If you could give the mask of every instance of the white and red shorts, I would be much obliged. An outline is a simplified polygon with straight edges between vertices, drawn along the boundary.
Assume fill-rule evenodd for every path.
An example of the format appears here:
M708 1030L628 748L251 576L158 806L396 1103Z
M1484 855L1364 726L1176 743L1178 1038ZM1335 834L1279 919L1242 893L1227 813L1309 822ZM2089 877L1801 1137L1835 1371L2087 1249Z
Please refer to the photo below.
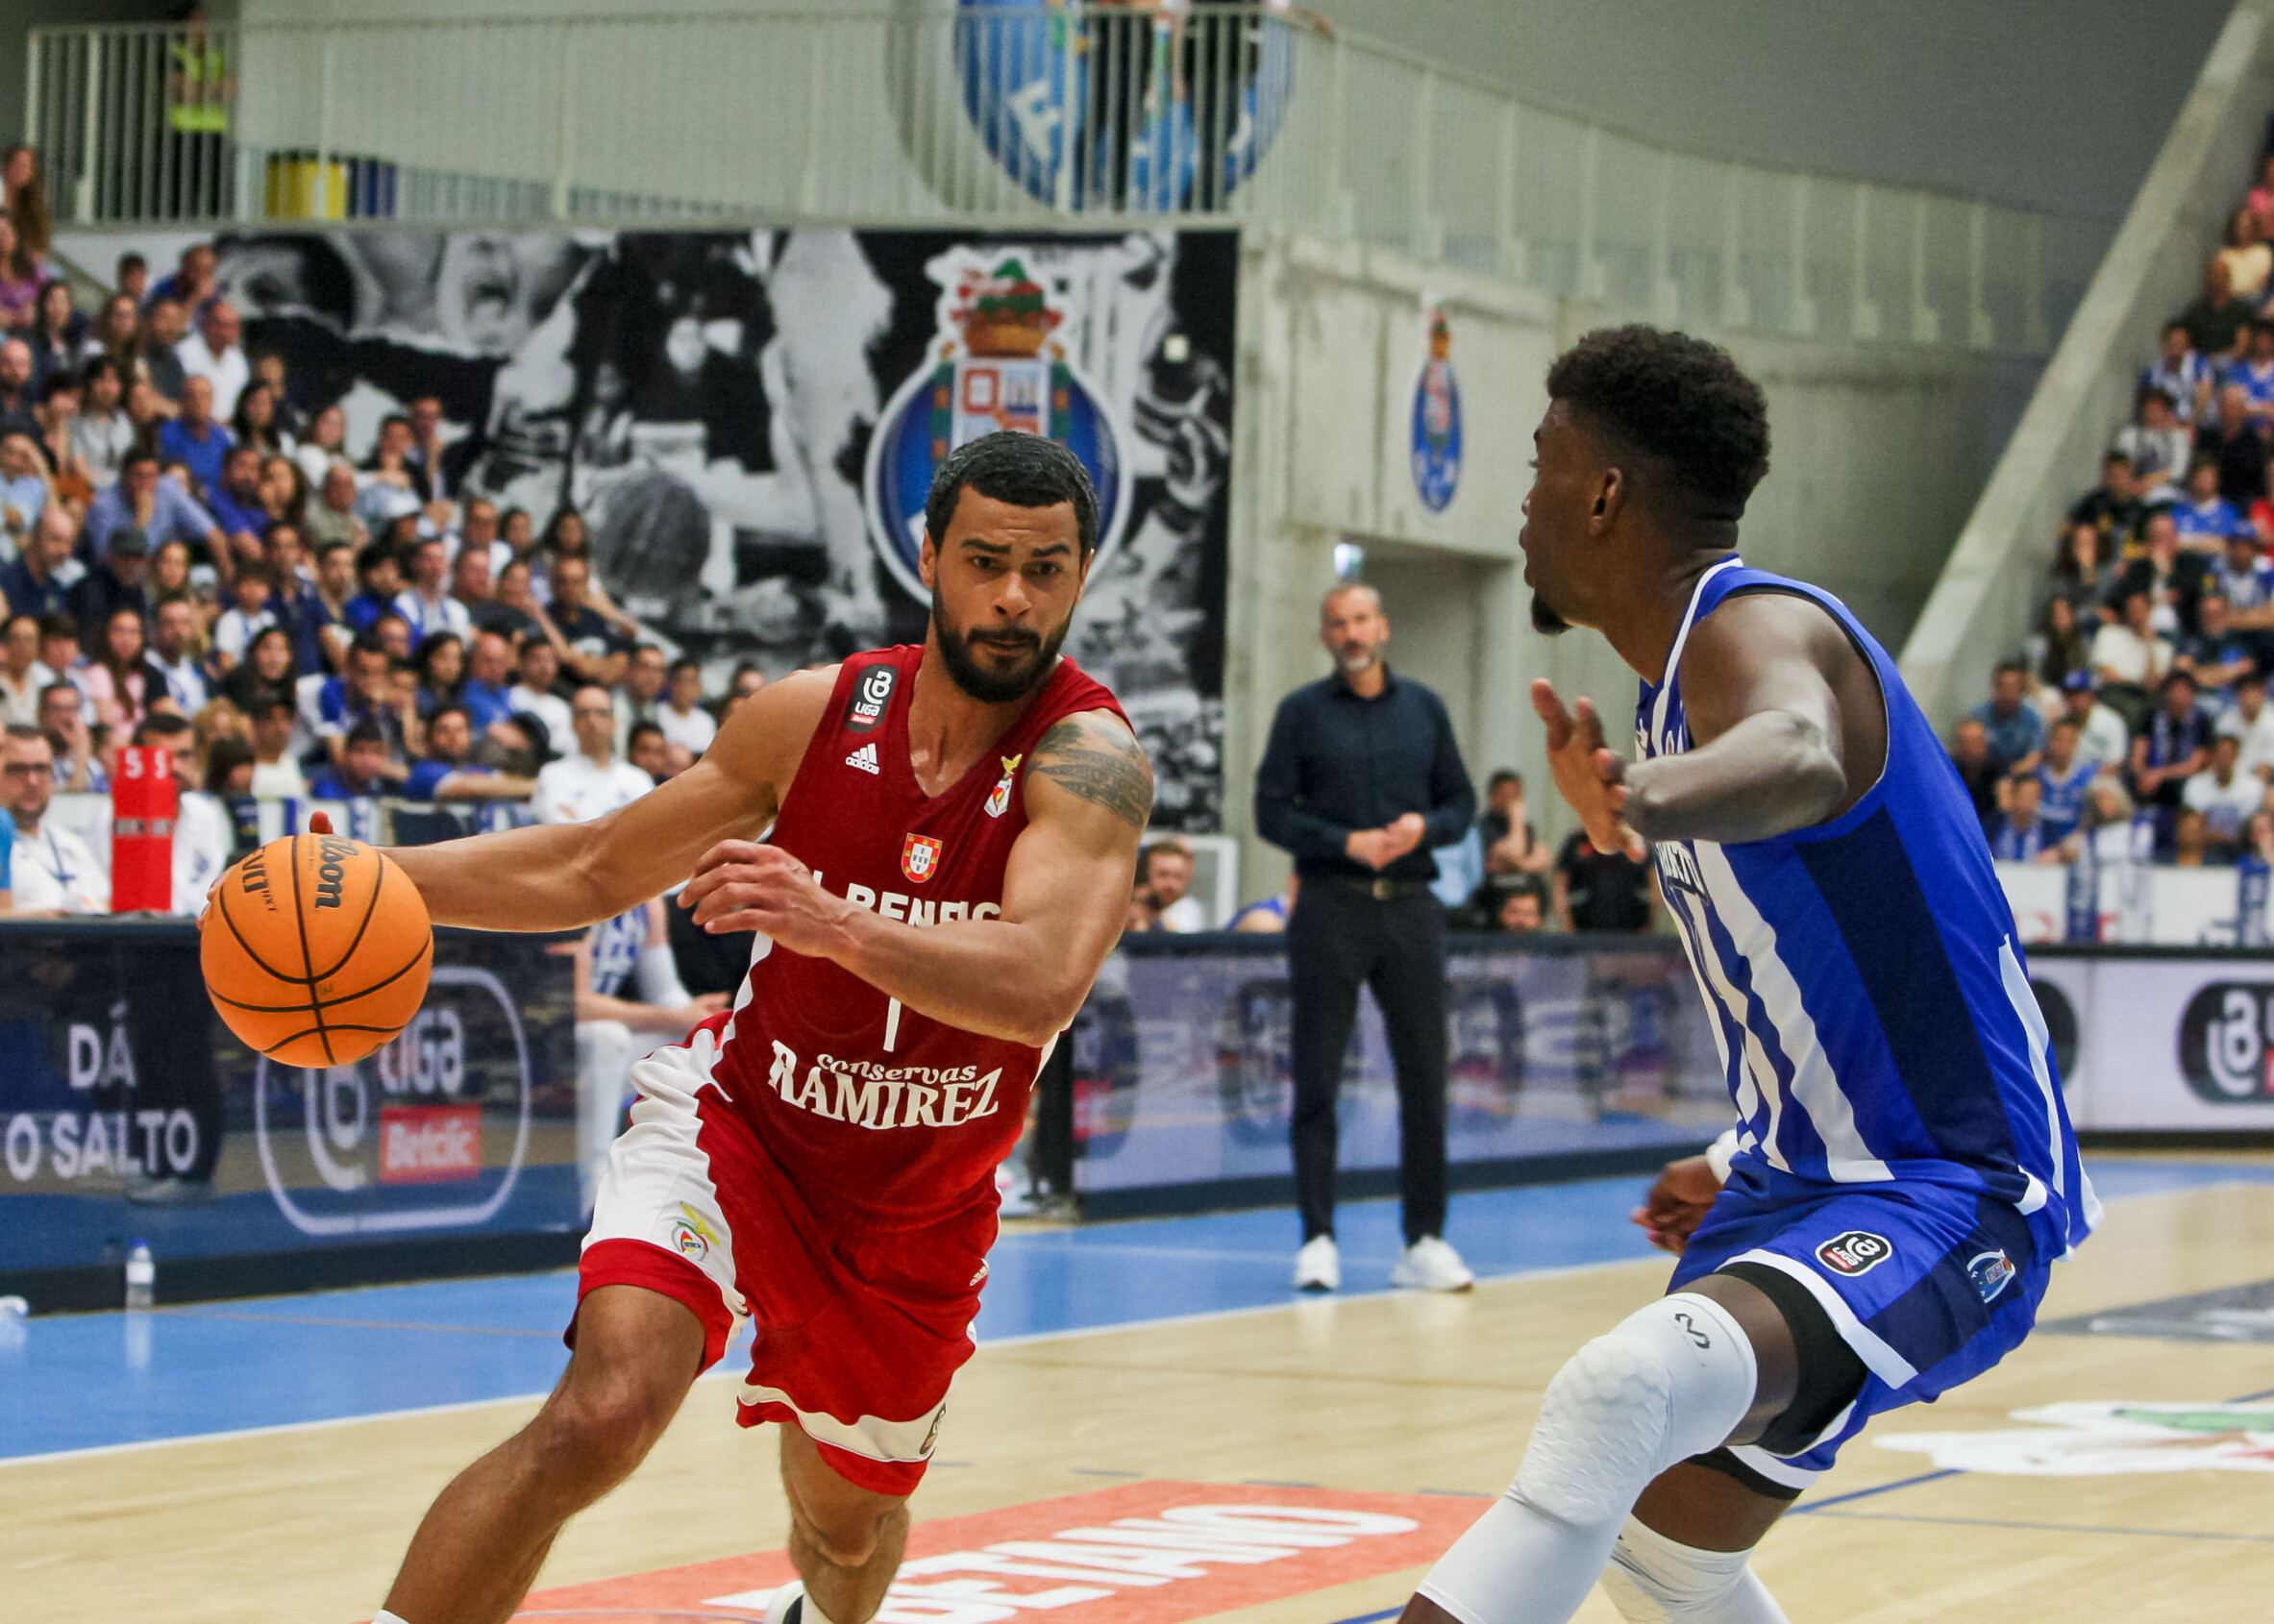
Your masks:
M846 1480L881 1494L907 1495L919 1484L936 1440L952 1377L975 1349L970 1334L997 1222L991 1201L966 1221L881 1235L851 1218L816 1214L711 1077L719 1053L716 1032L700 1027L683 1046L667 1047L633 1066L631 1124L612 1146L581 1256L580 1295L605 1285L636 1285L683 1302L705 1326L704 1369L722 1358L738 1316L755 1320L750 1371L738 1399L740 1424L795 1423Z

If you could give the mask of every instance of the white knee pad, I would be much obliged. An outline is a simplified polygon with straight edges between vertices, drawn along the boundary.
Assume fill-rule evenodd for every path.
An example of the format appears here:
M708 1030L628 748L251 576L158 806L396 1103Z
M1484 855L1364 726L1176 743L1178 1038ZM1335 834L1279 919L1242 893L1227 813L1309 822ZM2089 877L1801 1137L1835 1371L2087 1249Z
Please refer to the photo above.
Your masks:
M1787 1624L1786 1616L1749 1566L1749 1552L1710 1552L1679 1544L1629 1516L1602 1576L1603 1587L1628 1624Z
M1732 1316L1705 1296L1685 1292L1661 1298L1589 1343L1566 1364L1550 1384L1512 1494L1568 1523L1590 1525L1623 1517L1647 1483L1672 1464L1721 1445L1753 1404L1758 1373L1753 1350Z

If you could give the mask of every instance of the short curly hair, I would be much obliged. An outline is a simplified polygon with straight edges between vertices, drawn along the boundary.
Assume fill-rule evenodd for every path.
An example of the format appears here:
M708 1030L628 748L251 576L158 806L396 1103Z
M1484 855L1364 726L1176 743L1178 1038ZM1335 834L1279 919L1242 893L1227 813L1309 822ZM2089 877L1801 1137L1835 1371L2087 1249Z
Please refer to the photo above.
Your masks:
M1658 464L1654 472L1689 499L1684 516L1695 522L1736 522L1754 489L1768 470L1769 438L1765 396L1723 349L1696 337L1641 324L1591 332L1552 364L1546 380L1549 398L1567 402L1577 424L1614 447Z

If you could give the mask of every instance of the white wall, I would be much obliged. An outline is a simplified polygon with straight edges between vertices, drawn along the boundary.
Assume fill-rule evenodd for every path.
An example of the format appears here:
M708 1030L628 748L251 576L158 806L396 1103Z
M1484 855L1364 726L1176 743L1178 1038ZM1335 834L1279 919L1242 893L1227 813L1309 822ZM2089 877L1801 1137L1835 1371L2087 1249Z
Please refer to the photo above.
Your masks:
M1635 677L1592 632L1547 639L1531 630L1517 542L1532 429L1545 406L1545 372L1560 347L1598 322L1588 308L1369 250L1253 233L1243 245L1238 416L1226 678L1227 828L1250 836L1252 777L1280 696L1327 669L1315 634L1318 599L1332 582L1335 544L1363 544L1393 620L1392 658L1443 693L1474 777L1512 765L1540 786L1532 800L1559 833L1569 822L1547 808L1538 729L1525 692L1539 675L1596 699L1617 728L1632 705ZM1743 544L1754 563L1807 576L1841 595L1889 646L1899 646L2035 378L2035 363L1948 349L1828 345L1751 338L1729 342L1769 396L1773 467L1749 509ZM1459 494L1442 516L1421 509L1407 466L1413 389L1424 355L1423 293L1435 293L1448 312L1465 415L1466 467ZM1249 839L1246 895L1264 895L1285 870L1276 850Z
M1537 102L1717 156L1905 185L1922 185L2115 223L2153 156L2229 8L2229 0L1913 0L1894 7L1878 0L1309 0L1344 27L1489 78ZM723 12L751 11L753 0L391 0L389 18ZM245 21L364 20L376 14L368 0L241 0ZM871 0L801 0L809 10Z

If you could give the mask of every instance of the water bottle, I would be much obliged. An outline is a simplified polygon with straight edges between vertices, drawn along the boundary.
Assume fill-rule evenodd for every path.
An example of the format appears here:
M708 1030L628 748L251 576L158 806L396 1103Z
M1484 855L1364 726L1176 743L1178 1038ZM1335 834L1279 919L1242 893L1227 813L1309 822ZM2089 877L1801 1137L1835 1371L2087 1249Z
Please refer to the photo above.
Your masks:
M125 1307L130 1311L150 1309L154 1302L156 1267L154 1256L146 1241L137 1239L132 1244L125 1263Z

